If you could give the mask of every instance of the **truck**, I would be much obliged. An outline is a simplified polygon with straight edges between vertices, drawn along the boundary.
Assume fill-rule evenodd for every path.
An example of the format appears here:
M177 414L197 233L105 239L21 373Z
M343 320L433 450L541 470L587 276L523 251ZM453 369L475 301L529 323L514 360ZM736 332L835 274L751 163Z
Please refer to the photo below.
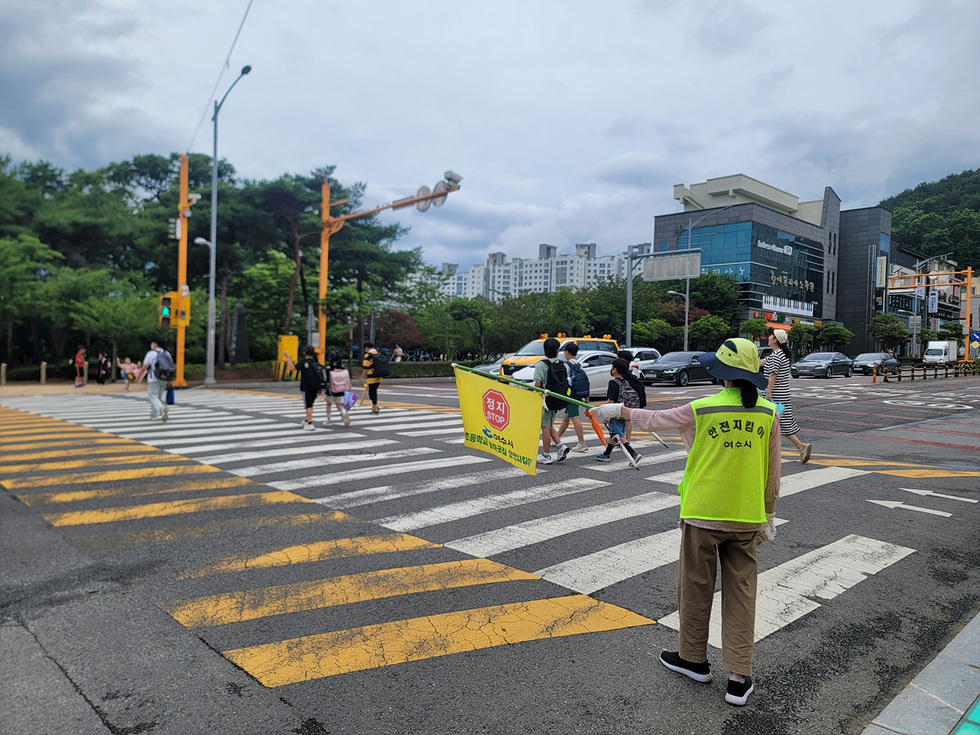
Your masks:
M924 364L951 365L956 363L958 359L958 344L957 340L938 340L936 341L929 341L923 356Z

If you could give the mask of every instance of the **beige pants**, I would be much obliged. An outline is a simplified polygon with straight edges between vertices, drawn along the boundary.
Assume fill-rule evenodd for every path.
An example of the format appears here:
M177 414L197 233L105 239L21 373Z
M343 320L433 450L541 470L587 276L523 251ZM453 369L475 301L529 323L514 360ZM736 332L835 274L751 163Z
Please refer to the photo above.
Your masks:
M688 661L701 662L707 661L707 646L717 567L720 560L722 599L722 664L729 672L750 676L752 667L757 580L756 531L734 532L708 530L683 523L678 576L678 599L680 623L679 640L679 655Z

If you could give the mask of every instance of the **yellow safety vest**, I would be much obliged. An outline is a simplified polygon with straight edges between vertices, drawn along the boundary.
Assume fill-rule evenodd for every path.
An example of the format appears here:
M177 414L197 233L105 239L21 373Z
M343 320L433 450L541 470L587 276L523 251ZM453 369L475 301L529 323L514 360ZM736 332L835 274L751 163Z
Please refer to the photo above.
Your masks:
M776 414L776 405L760 397L755 407L746 408L741 405L741 394L739 388L728 388L713 396L692 401L696 428L695 438L687 460L684 476L679 488L681 499L680 518L757 523L765 523L765 492L768 475L769 445Z

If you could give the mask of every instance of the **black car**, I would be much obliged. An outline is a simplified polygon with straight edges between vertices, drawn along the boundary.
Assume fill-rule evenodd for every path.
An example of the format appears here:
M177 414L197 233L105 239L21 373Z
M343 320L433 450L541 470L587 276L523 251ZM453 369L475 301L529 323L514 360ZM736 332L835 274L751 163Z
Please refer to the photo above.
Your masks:
M685 386L692 381L705 380L718 383L700 363L700 357L704 352L684 352L669 352L657 360L644 366L641 373L641 380L646 383L661 382L673 382L679 386Z
M797 378L804 376L808 376L829 378L836 374L851 377L853 373L853 364L851 359L838 352L822 352L809 354L798 362L791 365L791 376Z
M885 374L897 374L899 366L898 360L893 356L887 353L881 352L874 352L872 353L863 353L854 358L853 367L855 371L859 371L866 375L870 375L877 370L878 375Z

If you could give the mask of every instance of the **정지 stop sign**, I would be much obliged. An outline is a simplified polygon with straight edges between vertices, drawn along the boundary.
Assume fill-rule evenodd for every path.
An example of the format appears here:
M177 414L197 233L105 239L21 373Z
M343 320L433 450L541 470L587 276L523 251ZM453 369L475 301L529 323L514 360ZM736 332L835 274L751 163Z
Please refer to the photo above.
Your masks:
M483 394L482 401L483 412L488 424L498 431L502 431L510 422L510 407L505 397L500 391L494 390L488 390Z

